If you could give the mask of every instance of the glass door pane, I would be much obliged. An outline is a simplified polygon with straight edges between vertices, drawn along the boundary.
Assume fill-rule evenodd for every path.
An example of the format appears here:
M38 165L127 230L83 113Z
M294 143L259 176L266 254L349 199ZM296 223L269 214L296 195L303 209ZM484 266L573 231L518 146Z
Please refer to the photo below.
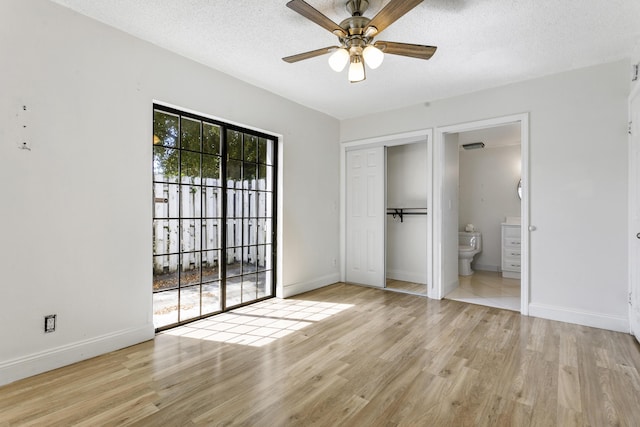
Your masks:
M230 129L227 133L228 144L226 177L227 187L227 231L226 305L230 306L249 303L272 294L271 281L265 279L267 275L272 274L270 258L273 254L267 251L267 243L271 242L272 213L273 183L266 182L274 166L270 165L273 154L269 153L273 148L273 141L250 134Z

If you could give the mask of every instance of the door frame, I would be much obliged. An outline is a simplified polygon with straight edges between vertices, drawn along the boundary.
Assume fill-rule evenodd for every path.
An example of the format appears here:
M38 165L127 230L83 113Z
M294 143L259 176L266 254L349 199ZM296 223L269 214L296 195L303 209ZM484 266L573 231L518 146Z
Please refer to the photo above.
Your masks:
M381 146L386 147L404 145L423 142L427 142L427 164L429 169L427 173L427 220L427 231L424 242L427 246L427 284L430 293L433 286L433 214L433 174L433 129L429 128L414 131L343 142L340 146L340 202L340 280L344 282L346 278L346 221L347 217L346 210L346 155L347 151ZM383 232L385 237L384 245L386 254L386 228ZM386 164L385 166L385 183L386 181Z
M283 170L284 136L278 133L247 125L156 99L152 99L152 111L159 110L182 117L187 117L192 119L217 125L222 129L229 129L264 137L272 140L274 156L272 166L275 170L272 194L272 250L270 255L271 259L271 295L231 306L234 309L274 297L283 298L283 283L282 278L283 274L283 214ZM226 290L222 284L226 279L221 274L220 305L221 311L207 313L176 323L155 328L156 331L168 329L187 323L227 311L225 294ZM219 250L221 254L220 259L226 258L226 238L223 233L220 238L224 243ZM226 185L220 188L226 198ZM226 200L220 210L226 212ZM153 121L150 121L150 131L153 131ZM224 139L221 135L221 144L224 144ZM225 156L221 152L221 158ZM155 213L152 219L155 220ZM153 322L153 312L151 316ZM201 280L200 287L203 285ZM152 177L152 186L154 181Z
M640 201L637 196L640 184L635 178L638 174L640 166L636 160L634 144L639 144L640 142L635 142L634 138L640 138L640 135L634 135L634 132L640 132L640 123L633 124L633 117L632 106L633 102L637 97L640 104L640 82L631 90L628 100L629 141L628 155L629 161L628 170L628 179L629 183L628 188L628 254L628 299L629 331L640 342L640 328L636 324L636 314L633 312L640 310L636 305L640 305L640 269L637 265L637 261L640 256L640 252L636 235L640 230L638 230L638 225L634 217L636 212L640 209Z
M522 187L521 212L521 238L523 250L521 268L521 314L528 315L529 311L530 289L530 244L529 233L535 228L530 228L529 207L529 113L512 115L440 127L435 128L434 139L434 163L433 196L436 205L432 211L434 248L433 255L434 275L435 289L430 297L440 299L444 297L444 282L442 273L444 265L442 250L442 230L444 213L443 190L444 179L446 174L444 153L445 135L450 134L483 129L509 124L520 123L521 129L521 171Z

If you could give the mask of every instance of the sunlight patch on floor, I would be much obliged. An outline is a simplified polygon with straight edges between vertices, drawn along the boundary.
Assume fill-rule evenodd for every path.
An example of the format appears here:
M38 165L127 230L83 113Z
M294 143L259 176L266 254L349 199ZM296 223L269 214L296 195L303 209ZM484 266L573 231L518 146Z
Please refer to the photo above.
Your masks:
M296 331L354 306L350 304L342 304L327 302L302 300L270 299L178 327L162 332L162 334L259 347L269 344Z

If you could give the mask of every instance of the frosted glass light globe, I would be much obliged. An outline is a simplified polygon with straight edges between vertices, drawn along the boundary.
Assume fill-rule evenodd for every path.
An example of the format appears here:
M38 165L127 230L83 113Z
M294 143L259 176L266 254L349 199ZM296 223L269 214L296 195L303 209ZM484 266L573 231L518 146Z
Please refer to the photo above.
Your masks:
M366 63L371 69L375 69L379 67L382 63L384 58L384 53L379 49L372 45L367 45L363 52L364 59Z
M361 81L365 79L365 73L364 64L360 57L354 57L351 61L348 73L348 78L350 82L357 82Z
M349 61L349 52L345 48L340 48L333 53L329 57L328 62L330 66L334 71L339 72L343 70Z

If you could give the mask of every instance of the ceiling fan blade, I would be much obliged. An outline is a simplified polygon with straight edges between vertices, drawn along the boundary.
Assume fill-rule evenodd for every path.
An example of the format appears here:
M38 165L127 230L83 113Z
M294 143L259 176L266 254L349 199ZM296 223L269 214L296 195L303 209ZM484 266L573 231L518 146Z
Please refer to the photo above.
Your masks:
M285 62L292 63L322 55L329 53L334 50L339 48L336 46L331 46L323 48L314 50L282 58Z
M374 35L379 33L394 22L423 1L424 0L391 0L369 23L368 28L375 27L377 31L374 32Z
M291 0L286 5L286 6L329 31L340 37L345 37L347 34L341 27L326 16L303 0Z
M431 58L436 51L438 47L413 44L393 42L383 41L376 41L373 45L385 53L405 56L417 58L426 60Z

